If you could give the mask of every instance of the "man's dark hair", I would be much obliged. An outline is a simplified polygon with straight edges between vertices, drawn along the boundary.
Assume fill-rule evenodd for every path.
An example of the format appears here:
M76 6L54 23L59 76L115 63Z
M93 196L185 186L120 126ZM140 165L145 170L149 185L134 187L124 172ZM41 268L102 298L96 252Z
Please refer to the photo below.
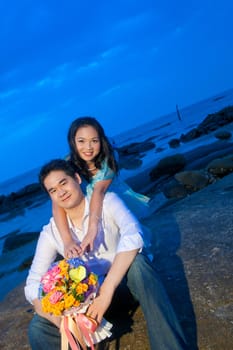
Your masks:
M39 182L42 188L47 192L47 190L45 186L44 185L45 178L53 171L64 171L65 174L75 179L76 179L75 173L76 175L77 171L73 164L69 161L67 161L63 159L54 159L49 162L42 167L39 174Z

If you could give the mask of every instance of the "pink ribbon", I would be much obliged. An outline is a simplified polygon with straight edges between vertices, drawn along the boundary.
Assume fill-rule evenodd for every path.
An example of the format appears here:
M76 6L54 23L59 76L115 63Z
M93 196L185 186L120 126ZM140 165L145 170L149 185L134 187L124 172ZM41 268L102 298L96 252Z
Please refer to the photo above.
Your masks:
M98 325L92 320L83 314L75 314L74 316L70 315L62 317L62 320L60 329L62 341L61 348L63 350L68 350L68 344L70 344L72 350L87 350L86 342L87 340L89 347L90 345L91 350L94 350L94 346L92 338L89 333L94 333Z

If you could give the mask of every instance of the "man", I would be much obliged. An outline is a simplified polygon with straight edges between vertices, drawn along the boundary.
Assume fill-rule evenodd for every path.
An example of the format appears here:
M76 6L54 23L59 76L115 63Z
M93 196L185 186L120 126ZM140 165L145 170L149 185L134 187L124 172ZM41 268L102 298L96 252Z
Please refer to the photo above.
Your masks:
M102 212L102 218L98 234L95 240L93 251L82 255L82 259L88 262L90 269L104 279L97 296L87 311L89 315L100 323L106 310L110 306L115 290L125 275L131 293L140 304L146 320L151 349L169 349L174 350L186 348L182 331L163 287L152 265L143 252L142 230L138 222L115 193L108 192L105 196ZM38 290L41 278L55 259L58 253L64 256L64 248L62 240L54 221L52 217L49 224L43 228L39 238L35 254L25 287L25 293L27 300L33 304L36 313L29 326L29 338L32 350L37 350L47 348L51 350L60 350L60 335L59 330L60 318L43 312L38 297ZM73 237L80 243L85 235L88 221L89 204L80 187L81 179L69 162L57 159L50 162L41 169L40 176L40 181L45 190L49 193L51 200L65 210Z

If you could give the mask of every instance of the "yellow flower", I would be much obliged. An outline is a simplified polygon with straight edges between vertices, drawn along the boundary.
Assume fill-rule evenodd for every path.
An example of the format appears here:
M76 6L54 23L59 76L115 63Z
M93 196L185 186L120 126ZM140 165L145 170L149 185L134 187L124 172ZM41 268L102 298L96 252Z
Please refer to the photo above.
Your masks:
M59 262L59 266L61 270L61 275L65 277L68 281L69 277L68 269L69 271L69 265L65 259L64 259Z
M78 283L84 279L85 277L86 279L86 273L87 275L86 268L83 266L77 266L79 267L70 269L69 274L70 277L72 281L76 282L77 283Z
M53 305L53 307L52 307L50 312L57 316L60 316L64 310L65 309L64 302L65 301L60 301Z
M42 304L42 310L47 313L51 313L55 315L61 315L63 310L64 310L64 302L63 300L59 301L55 304L52 304L49 299L50 299L51 294L54 293L54 290L52 291L42 298L41 302Z
M64 299L65 309L67 309L73 306L76 300L75 300L74 296L70 294L71 295L65 295Z

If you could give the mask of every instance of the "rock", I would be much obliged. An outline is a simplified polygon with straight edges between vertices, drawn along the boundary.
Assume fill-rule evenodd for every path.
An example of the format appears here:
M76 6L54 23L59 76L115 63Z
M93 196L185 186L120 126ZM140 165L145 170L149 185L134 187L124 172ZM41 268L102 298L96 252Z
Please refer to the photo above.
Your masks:
M232 135L231 132L230 132L226 130L222 130L217 132L213 135L218 139L223 140L227 140L231 138Z
M29 195L33 195L33 196L37 193L41 193L42 191L41 187L39 183L33 183L28 185L27 185L23 188L16 192L12 192L11 195L15 200Z
M161 147L157 147L155 151L157 153L159 153L163 151L165 149Z
M29 350L32 348L29 346L27 334L28 325L33 315L33 309L31 305L29 305L25 298L23 290L25 284L23 283L8 294L4 301L0 303L0 346L1 350L13 350L17 349L22 350Z
M15 215L21 215L17 213L19 213L24 209L28 207L33 207L36 199L36 202L40 203L48 200L48 195L42 190L40 185L38 184L40 183L33 183L35 184L30 184L24 187L18 191L17 192L13 192L7 196L4 196L4 195L0 197L0 214L6 213L10 211L15 211Z
M218 112L208 115L198 126L187 133L180 136L180 141L183 142L189 142L203 135L209 134L211 132L223 126L233 122L233 106L230 106L223 109Z
M18 271L29 270L30 267L32 263L33 257L32 255L31 257L27 257L20 265L18 268Z
M123 169L121 168L128 169L135 169L141 166L142 164L142 160L136 157L128 156L124 156L126 157L119 157L118 166L119 164L119 169Z
M39 232L29 232L25 233L19 233L21 234L14 233L8 236L5 241L3 247L3 253L5 253L8 251L14 250L17 248L30 242L37 239L39 235Z
M167 183L163 186L162 191L167 198L173 198L180 199L186 197L188 193L184 185L180 183L174 179L173 179Z
M232 311L233 295L232 269L233 237L232 211L233 203L233 173L178 202L171 202L150 217L144 220L144 224L149 225L153 233L154 258L153 263L162 280L188 340L189 350L225 349L231 349L233 342ZM0 350L30 349L28 344L27 333L28 324L33 315L32 307L25 301L22 284L10 293L0 304ZM110 350L119 349L149 350L146 325L141 309L132 305L131 313L119 314L116 320L114 331L114 337L107 342L106 347L101 348Z
M215 159L208 164L206 168L210 173L219 177L222 177L227 175L233 172L233 157L231 154L230 156L222 158Z
M173 166L173 173L166 169L168 163L169 165L171 157L164 157L149 174L151 180L153 184L147 185L147 190L146 194L150 196L157 191L162 191L167 198L172 198L179 199L199 190L225 176L232 172L233 166L233 157L228 155L229 153L233 151L233 144L219 140L218 142L200 147L194 150L188 152L181 156L185 159L185 166L183 166L181 159L181 167L183 171L179 171L178 167ZM222 157L220 158L214 159L217 157Z
M156 180L157 178L162 176L166 174L169 175L173 175L179 171L183 169L186 164L186 162L185 157L181 154L177 154L170 156L166 157L159 161L157 165L150 171L150 177L152 181Z
M137 154L142 153L151 149L155 148L155 144L151 141L145 141L141 142L138 142L129 144L122 147L117 148L117 150L119 154L119 156L124 155L133 154Z
M217 112L212 114L210 114L199 124L199 128L202 130L204 130L204 133L208 133L211 130L216 130L217 128L230 123L233 122L233 106L228 106Z
M193 128L192 130L185 134L182 134L180 137L180 141L184 143L187 142L189 142L201 136L202 135L201 131L197 128Z
M210 178L206 172L205 171L201 171L196 170L192 171L185 171L175 174L175 178L179 183L183 185L187 188L192 190L193 191L197 191L207 186L210 182Z
M152 228L153 236L153 243L155 250L154 263L162 278L177 314L180 320L189 343L189 349L205 350L210 349L231 349L233 342L232 312L233 296L232 262L233 250L233 220L232 216L233 198L233 173L222 179L183 199L167 205L156 212L151 221L150 217L143 222Z
M147 141L129 144L122 147L116 148L119 158L118 162L119 168L120 169L124 168L125 169L135 169L141 166L143 161L139 158L143 157L143 153L151 149L155 148L155 144L152 141L148 140Z
M145 169L139 174L128 179L127 182L134 190L148 195L149 196L162 191L167 198L174 198L179 199L203 187L201 185L190 186L189 181L194 181L194 179L190 180L187 175L185 181L188 181L187 185L179 183L174 177L178 173L182 171L180 170L194 172L192 177L195 177L197 182L197 177L203 176L207 178L203 180L205 183L208 177L207 185L228 174L231 172L231 162L228 161L229 153L233 153L233 143L222 141L217 141L211 144L208 144L179 155L181 156L181 166L173 166L173 171L169 170L170 163L176 163L177 155L174 155L174 159L169 157L163 158L153 169ZM216 168L212 168L212 161L216 159L221 160L219 164L218 162ZM198 176L198 172L202 172L202 175ZM226 157L227 161L223 161Z
M178 139L173 139L168 142L170 147L172 148L176 148L180 146L180 140Z
M227 142L223 140L224 141L217 141L211 144L208 144L197 148L187 152L184 154L187 164L185 167L185 170L194 170L194 169L198 170L202 168L206 168L207 164L211 161L217 158L222 158L227 156L233 152L233 143Z

